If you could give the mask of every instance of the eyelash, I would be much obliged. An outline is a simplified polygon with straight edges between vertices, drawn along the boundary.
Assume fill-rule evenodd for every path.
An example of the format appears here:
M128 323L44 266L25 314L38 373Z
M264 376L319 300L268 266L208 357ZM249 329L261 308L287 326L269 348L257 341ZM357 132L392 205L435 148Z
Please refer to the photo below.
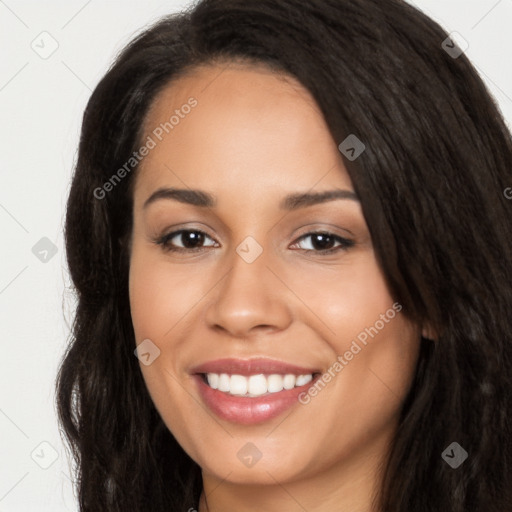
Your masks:
M194 229L182 229L164 235L154 240L154 243L161 246L165 252L186 253L195 252L199 252L207 248L204 247L190 249L179 247L174 247L170 245L170 240L183 233L200 233L213 240L208 234L203 231ZM297 249L306 252L315 252L321 255L328 255L343 250L345 251L354 246L355 242L326 231L316 231L312 232L309 232L298 238L294 245L299 241L305 238L316 235L325 235L342 244L340 246L322 250L306 249Z

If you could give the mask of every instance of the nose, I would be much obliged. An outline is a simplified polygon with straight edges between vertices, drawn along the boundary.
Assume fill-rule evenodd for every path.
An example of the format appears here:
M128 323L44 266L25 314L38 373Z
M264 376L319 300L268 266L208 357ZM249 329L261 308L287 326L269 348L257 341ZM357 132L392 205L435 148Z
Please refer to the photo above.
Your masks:
M206 314L206 322L210 328L227 332L233 337L242 338L253 336L259 331L266 332L276 332L286 329L292 321L292 313L290 308L293 294L276 275L276 271L271 267L268 255L269 251L265 251L254 261L250 263L246 261L234 250L230 261L231 265L225 276L215 288L214 299L209 302Z

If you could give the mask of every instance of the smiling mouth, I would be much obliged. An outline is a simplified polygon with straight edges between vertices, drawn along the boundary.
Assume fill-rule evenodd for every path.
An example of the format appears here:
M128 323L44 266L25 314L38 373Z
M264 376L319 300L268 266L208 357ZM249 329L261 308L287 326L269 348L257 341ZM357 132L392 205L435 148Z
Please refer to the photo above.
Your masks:
M220 391L228 395L239 397L261 397L303 386L314 380L320 374L316 372L307 374L296 375L294 374L263 374L245 375L209 372L199 374L206 385L215 390Z

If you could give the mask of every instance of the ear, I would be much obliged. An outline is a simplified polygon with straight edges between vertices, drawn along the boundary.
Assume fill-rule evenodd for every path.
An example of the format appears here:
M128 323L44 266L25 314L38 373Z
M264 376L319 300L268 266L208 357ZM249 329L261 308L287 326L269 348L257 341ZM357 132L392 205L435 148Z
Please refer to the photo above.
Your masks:
M427 324L422 328L421 335L421 336L427 339L434 341L438 339L438 334L431 325Z

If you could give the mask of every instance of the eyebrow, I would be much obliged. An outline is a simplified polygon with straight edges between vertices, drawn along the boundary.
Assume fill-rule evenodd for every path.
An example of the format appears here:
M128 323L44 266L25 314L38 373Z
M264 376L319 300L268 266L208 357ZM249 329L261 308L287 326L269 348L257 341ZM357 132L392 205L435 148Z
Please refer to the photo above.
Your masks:
M158 189L150 195L143 205L144 210L151 204L159 200L173 200L190 205L207 208L213 208L217 206L217 200L215 196L205 191L190 189L182 189L165 187ZM343 199L347 199L359 201L357 194L353 191L341 189L328 190L330 191L318 192L295 193L287 196L279 204L281 210L291 211L334 200Z

